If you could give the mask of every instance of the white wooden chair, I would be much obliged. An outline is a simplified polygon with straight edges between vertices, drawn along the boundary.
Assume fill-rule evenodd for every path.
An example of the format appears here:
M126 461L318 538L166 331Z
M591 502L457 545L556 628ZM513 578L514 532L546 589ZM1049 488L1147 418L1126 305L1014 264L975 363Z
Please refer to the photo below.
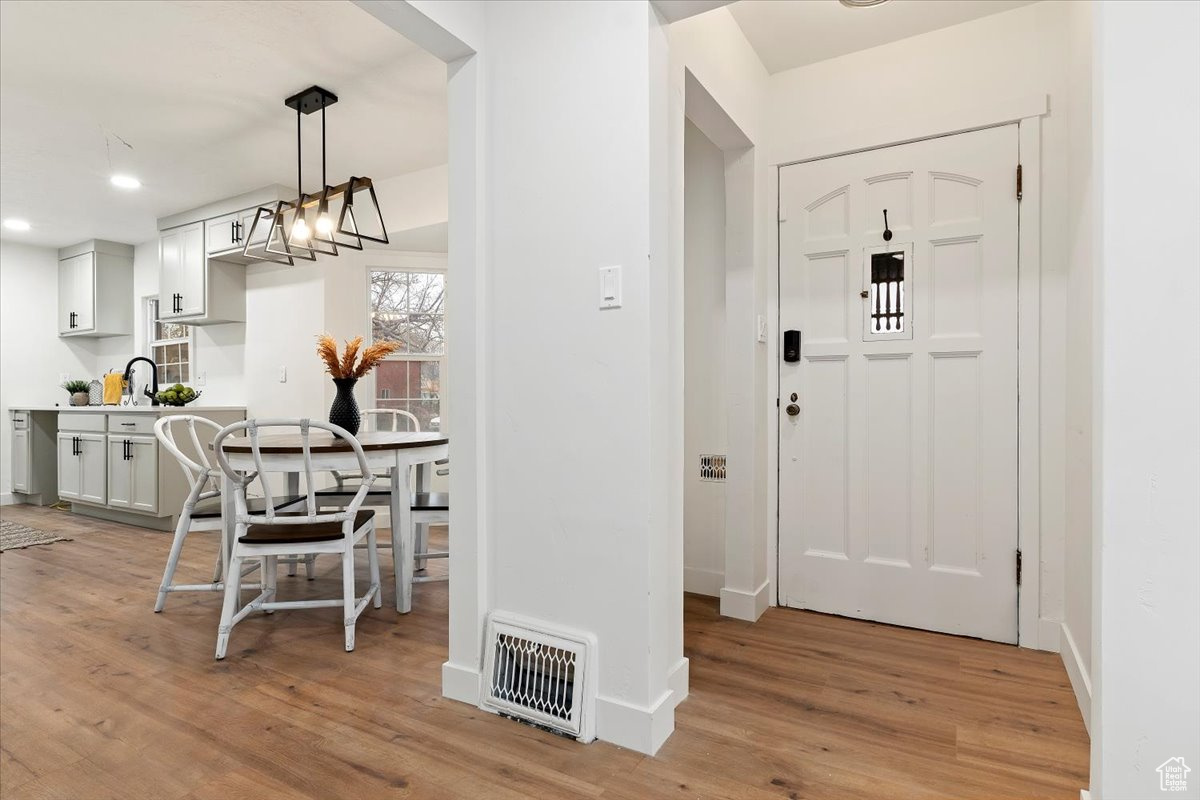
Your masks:
M220 592L224 589L223 577L225 546L219 542L212 581L200 584L174 584L174 577L186 538L192 531L221 531L221 473L209 464L206 444L222 429L220 425L206 418L188 415L162 417L155 425L155 436L165 449L175 457L184 473L190 489L178 518L168 559L154 609L155 613L163 611L169 593L184 591ZM176 441L176 430L180 428L186 428L194 458L185 453ZM258 564L248 566L244 574L252 573ZM256 507L262 506L259 500Z
M443 559L449 556L448 551L430 551L428 543L428 525L433 524L444 524L449 522L449 493L425 493L417 492L410 498L413 532L415 568L423 571L427 559ZM386 408L376 408L362 411L369 430L397 431L406 429L401 426L402 420L408 420L408 429L417 432L421 431L419 419L408 411ZM354 495L359 475L333 472L336 485L316 492L320 506L343 507ZM364 504L369 506L390 507L390 489L384 486L369 492ZM447 580L447 576L414 576L413 583ZM388 473L380 473L376 478L389 478ZM392 547L391 542L378 545L383 548ZM436 463L443 465L448 463L444 460Z
M327 423L302 419L263 419L236 423L221 430L214 444L219 465L236 494L236 528L216 648L216 659L224 659L232 628L251 612L323 607L343 607L346 651L355 649L355 623L370 601L378 609L382 603L373 511L360 509L374 480L360 442L345 429ZM311 452L310 431L316 429L327 431L350 444L359 462L364 477L347 507L335 513L319 513L314 492L313 474L322 468ZM305 481L303 511L276 511L270 484L266 478L259 431L288 428L299 429ZM343 594L340 599L276 601L276 560L281 556L311 557L320 554L339 554L342 561ZM246 559L265 559L263 586L260 594L239 610L241 566ZM255 471L243 473L233 468L223 447L226 438L244 431L248 440ZM355 545L365 538L371 584L363 596L355 597L354 556ZM266 499L263 513L253 513L247 508L246 490L257 479Z

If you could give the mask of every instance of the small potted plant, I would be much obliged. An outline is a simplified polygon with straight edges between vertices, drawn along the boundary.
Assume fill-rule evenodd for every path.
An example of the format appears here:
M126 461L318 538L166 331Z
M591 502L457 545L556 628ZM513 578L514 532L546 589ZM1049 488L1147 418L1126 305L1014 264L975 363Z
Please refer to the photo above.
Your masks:
M360 336L346 342L344 352L339 356L336 340L328 334L322 334L318 339L317 353L326 366L326 371L332 376L336 389L336 395L329 412L329 421L356 435L361 421L359 409L353 391L356 381L401 347L398 343L389 341L376 342L363 350L360 359L358 354L364 339Z
M73 406L85 406L89 405L89 382L84 380L70 380L62 384L62 388L66 390L70 395L69 405Z

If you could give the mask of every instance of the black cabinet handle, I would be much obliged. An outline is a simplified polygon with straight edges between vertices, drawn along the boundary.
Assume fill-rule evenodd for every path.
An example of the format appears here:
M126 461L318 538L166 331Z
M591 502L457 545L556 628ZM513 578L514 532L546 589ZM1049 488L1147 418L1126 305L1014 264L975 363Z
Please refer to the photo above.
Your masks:
M77 327L77 321L76 323L77 313L75 312L69 312L69 328L73 329Z
M237 244L241 242L241 225L240 221L233 221L233 243Z
M123 445L123 459L128 461L132 459L131 440L124 440Z
M80 456L80 441L78 436L72 438L72 455L76 456Z

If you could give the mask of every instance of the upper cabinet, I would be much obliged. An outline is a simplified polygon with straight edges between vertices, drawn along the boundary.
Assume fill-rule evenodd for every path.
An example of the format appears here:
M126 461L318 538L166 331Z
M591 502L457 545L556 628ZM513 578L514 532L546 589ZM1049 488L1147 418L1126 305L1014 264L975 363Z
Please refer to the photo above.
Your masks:
M245 266L258 261L243 255L258 208L262 206L273 206L277 199L295 195L293 191L280 186L271 186L261 190L190 211L159 219L159 256L160 260L159 319L191 325L208 325L245 321ZM260 223L254 239L264 240L270 226Z
M133 331L133 248L129 245L97 240L59 250L58 285L58 320L60 337L96 337L130 335Z

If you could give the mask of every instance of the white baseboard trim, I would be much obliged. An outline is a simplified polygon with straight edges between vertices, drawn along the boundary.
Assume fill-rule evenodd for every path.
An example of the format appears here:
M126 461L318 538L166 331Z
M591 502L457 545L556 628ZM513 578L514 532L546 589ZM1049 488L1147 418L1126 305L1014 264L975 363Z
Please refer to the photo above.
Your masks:
M479 670L455 664L449 661L442 664L442 696L475 706L479 705L480 698L481 676Z
M0 494L0 506L3 506L16 504L16 500L12 492Z
M1092 703L1092 691L1089 673L1085 667L1081 654L1068 626L1064 621L1061 625L1061 638L1063 645L1061 649L1061 657L1075 695L1085 726L1090 733L1090 714Z
M1039 618L1037 650L1060 653L1061 643L1062 620Z
M1091 796L1089 790L1085 789L1080 789L1080 800L1090 800Z
M707 596L718 597L724 584L724 573L718 571L684 566L684 591Z
M687 698L690 692L690 661L686 658L681 658L668 674L668 687L671 692L671 702L673 707L677 707L681 702Z
M675 702L672 690L667 690L649 707L640 707L619 699L600 696L596 697L596 738L648 755L654 755L674 730L674 710Z
M765 611L769 604L769 581L764 581L760 587L752 592L747 592L723 587L720 591L720 615L752 622L756 621Z

